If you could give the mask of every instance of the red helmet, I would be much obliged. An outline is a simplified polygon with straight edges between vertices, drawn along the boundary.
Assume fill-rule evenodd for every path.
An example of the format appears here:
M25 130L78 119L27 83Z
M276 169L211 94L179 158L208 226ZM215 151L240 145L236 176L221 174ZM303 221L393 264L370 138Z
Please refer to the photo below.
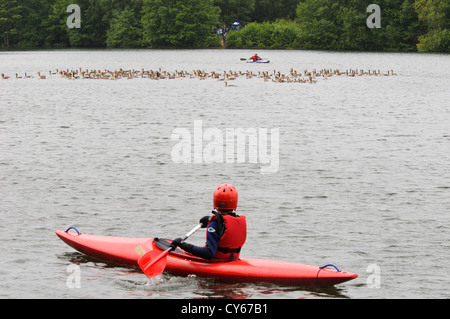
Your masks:
M233 185L229 184L222 184L217 187L214 193L213 200L213 204L216 209L232 210L236 210L237 206L238 198L238 193L236 189Z

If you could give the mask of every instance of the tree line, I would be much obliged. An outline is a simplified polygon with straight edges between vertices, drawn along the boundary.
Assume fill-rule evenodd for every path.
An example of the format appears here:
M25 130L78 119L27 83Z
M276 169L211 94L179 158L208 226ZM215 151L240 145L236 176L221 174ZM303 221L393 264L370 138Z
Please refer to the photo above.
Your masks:
M232 48L276 48L342 50L393 51L450 52L450 0L237 0L0 0L0 31L3 35L2 48L65 48L69 47L88 48L148 48L185 48L220 47L222 38L212 31L237 20L245 27L241 30L230 32L226 38L226 46ZM380 9L380 27L368 27L367 20L370 15L366 8L374 2ZM71 12L67 10L70 4L76 4L80 9L80 27L69 27Z
M450 46L450 0L370 0L366 1L354 0L305 0L299 2L295 9L296 15L291 19L279 19L273 22L251 23L241 32L231 34L227 41L228 47L241 48L249 47L264 48L323 49L328 50L394 51L449 52ZM366 10L371 3L376 3L380 9L380 27L369 27L367 21L371 14Z

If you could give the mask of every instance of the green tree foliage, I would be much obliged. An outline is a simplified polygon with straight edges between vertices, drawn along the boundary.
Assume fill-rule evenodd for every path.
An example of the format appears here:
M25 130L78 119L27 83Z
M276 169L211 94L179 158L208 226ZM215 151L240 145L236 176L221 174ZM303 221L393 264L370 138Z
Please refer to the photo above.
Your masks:
M107 38L106 43L108 47L118 47L127 48L138 47L142 46L142 27L140 22L137 18L135 12L131 9L128 8L123 11L115 11L111 20L110 26L107 32Z
M66 23L68 15L67 16L66 9L69 4L70 4L68 0L58 0L53 3L49 9L48 15L46 18L44 23L46 27L45 46L50 47L65 47L69 46L68 29Z
M299 36L300 29L297 23L281 19L274 23L268 22L258 23L254 22L249 24L243 29L239 31L235 31L230 33L227 38L227 46L233 48L294 48L298 46L297 43Z
M233 22L238 21L244 25L250 22L254 19L252 15L255 9L255 0L214 0L214 5L220 8L221 12L220 21L221 25L231 25Z
M22 11L23 7L15 0L0 0L0 29L2 33L3 38L3 42L2 46L8 48L10 45L10 35L16 35L19 23L22 19Z
M104 17L104 9L103 11L104 2L96 0L77 0L77 4L81 7L82 13L81 19L82 27L80 28L74 28L68 29L66 25L70 46L75 47L104 47L106 40L106 31L108 24ZM67 18L68 13L64 14ZM72 0L68 2L74 2Z
M419 36L419 42L417 46L419 52L450 52L450 1L426 0L416 0L415 4L415 8L418 14L420 21L425 24L426 32Z
M273 35L273 40L268 47L274 48L283 44L287 48L335 50L394 51L415 51L419 35L422 29L414 5L414 0L380 0L376 1L381 8L381 28L368 28L366 21L370 14L366 10L373 0L300 0L296 8L295 25L282 19L272 22L274 29L285 31ZM249 39L249 34L243 32L239 34L234 34L227 42L229 47L244 47L250 44L260 42ZM258 32L265 32L270 27L262 25L252 25L252 33L255 40L259 38Z
M259 22L273 22L277 20L282 19L290 20L295 19L296 12L296 8L300 0L276 0L278 1L270 0L255 0L254 12L252 16L252 21Z
M194 1L174 0L144 0L142 21L143 29L143 40L145 44L155 47L164 47L168 46L183 47L198 47L203 45L211 34L213 26L218 25L220 11L218 7L215 7L212 0L198 0Z
M46 34L47 30L46 19L42 19L42 17L47 17L51 5L49 1L45 0L20 0L20 8L18 12L22 17L16 22L16 31L11 40L13 45L22 48L28 48L41 47L45 45ZM1 2L6 0L0 0Z
M230 0L42 0L0 0L1 48L81 47L220 47L220 36L211 33L216 27L229 26L236 20L246 28L228 33L226 41L227 47L238 48L281 48L339 50L449 52L450 40L450 0L444 0ZM67 6L74 3L81 7L81 28L67 28ZM381 28L369 28L366 23L368 17L367 6L375 2L381 9Z
M341 0L337 1L325 0L314 1L308 0L299 3L297 10L297 18L304 31L303 42L309 48L349 50L413 50L417 40L418 20L413 6L414 0L379 0L375 2L381 7L381 28L368 28L366 20L371 13L366 12L367 8L373 1ZM326 36L321 37L326 44L317 41L321 36L316 32L323 32Z
M109 1L101 0L76 0L81 9L81 28L68 28L67 23L67 19L70 13L67 13L67 7L75 1L71 0L55 0L52 5L47 20L47 32L46 45L52 47L101 47L105 46L106 38L106 31L109 24L105 18L105 13L104 9L107 5Z
M297 21L300 27L299 38L299 43L303 49L330 49L336 47L338 39L339 39L336 18L337 20L337 14L336 10L337 6L333 5L335 1L329 0L307 0L298 4L296 12L297 12Z

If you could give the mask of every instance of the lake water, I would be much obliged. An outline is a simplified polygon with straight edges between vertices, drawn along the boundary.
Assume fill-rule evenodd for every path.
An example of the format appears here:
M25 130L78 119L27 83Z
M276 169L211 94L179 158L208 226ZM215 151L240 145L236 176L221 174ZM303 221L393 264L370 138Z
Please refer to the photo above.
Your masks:
M450 56L433 54L358 53L307 51L260 51L259 55L272 61L268 64L250 64L240 60L254 54L245 50L63 50L0 52L0 72L11 79L0 79L0 255L0 298L324 298L449 298L450 204ZM332 262L347 271L358 273L358 278L330 289L312 289L256 284L227 284L195 278L183 278L164 274L151 281L138 269L115 266L87 258L66 245L54 234L55 230L75 226L83 233L127 237L180 237L196 225L199 219L211 211L213 188L224 182L235 184L239 192L239 212L248 218L248 237L240 257L277 259L320 266ZM139 77L116 79L69 79L53 73L63 70L120 70L195 71L235 74L236 79L226 82L211 78L201 79L197 76L157 80ZM290 74L291 69L300 72L326 69L342 71L342 75L325 78L316 76L317 83L274 82L276 74ZM256 133L257 144L246 141L243 153L225 138L228 131L240 129ZM68 280L73 264L80 268L80 287L69 287ZM380 71L380 76L346 76L348 70ZM188 242L200 245L204 243L204 231L199 231ZM192 138L192 148L176 152L186 137ZM269 76L266 80L257 76L266 71ZM215 144L207 137L213 132ZM47 78L38 80L38 72ZM391 69L396 75L385 76ZM244 75L250 70L255 76Z

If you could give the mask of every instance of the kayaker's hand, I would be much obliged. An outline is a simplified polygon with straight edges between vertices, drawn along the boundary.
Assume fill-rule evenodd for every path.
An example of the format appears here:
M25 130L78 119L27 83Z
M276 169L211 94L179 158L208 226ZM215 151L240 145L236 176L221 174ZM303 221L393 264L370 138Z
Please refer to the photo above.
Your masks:
M181 238L177 238L173 240L170 246L175 248L179 246L180 246L181 242L182 244L183 239Z
M205 216L201 218L199 222L202 226L201 228L206 228L208 224L210 217L211 216Z

